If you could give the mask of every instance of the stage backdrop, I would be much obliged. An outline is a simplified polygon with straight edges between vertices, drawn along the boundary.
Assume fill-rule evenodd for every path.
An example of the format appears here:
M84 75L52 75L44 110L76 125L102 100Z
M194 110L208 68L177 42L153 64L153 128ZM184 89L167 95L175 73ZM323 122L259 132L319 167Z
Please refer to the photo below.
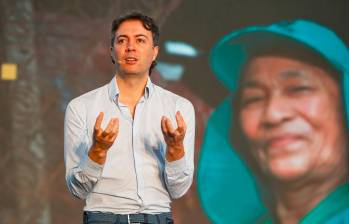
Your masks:
M160 52L157 69L152 76L153 82L189 99L195 105L197 126L195 154L195 162L197 166L207 121L211 113L230 92L218 81L209 66L208 57L212 46L224 35L235 29L250 25L260 25L287 19L302 18L311 19L334 29L346 43L349 43L349 33L347 22L349 20L348 5L345 0L332 1L328 0L310 0L306 1L278 0L219 0L215 1L179 0L36 0L0 0L0 62L1 66L0 87L0 193L0 223L45 223L81 223L83 203L68 193L65 183L65 173L63 157L63 124L65 108L70 100L90 90L103 85L113 77L113 66L110 60L110 25L114 18L130 10L140 10L155 18L160 25L161 30L160 43ZM185 196L173 203L175 223L181 224L202 223L210 223L210 219L201 206L197 191L197 179ZM216 204L227 212L233 208Z

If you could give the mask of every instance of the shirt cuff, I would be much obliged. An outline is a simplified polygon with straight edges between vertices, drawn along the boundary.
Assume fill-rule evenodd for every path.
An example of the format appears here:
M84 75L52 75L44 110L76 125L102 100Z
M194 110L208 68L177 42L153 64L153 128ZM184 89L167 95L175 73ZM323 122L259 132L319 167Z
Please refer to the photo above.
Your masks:
M165 159L166 174L167 173L169 175L174 175L180 173L186 173L185 171L187 170L186 161L186 159L184 155L181 159L174 161L170 162Z
M103 169L104 166L97 163L90 159L88 155L86 153L86 155L81 162L80 167L81 165L82 172L88 176L95 177L93 178L98 178L101 176Z

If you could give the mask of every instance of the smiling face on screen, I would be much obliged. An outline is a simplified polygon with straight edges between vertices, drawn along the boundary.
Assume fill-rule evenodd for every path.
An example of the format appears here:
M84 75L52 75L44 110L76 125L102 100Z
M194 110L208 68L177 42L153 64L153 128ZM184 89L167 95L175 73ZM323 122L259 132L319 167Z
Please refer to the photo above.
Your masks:
M239 91L239 124L246 139L249 150L258 166L266 176L282 181L295 180L299 178L329 175L337 166L346 163L346 134L344 124L341 91L338 83L329 72L317 66L290 57L271 55L262 55L254 57L250 60L244 70Z

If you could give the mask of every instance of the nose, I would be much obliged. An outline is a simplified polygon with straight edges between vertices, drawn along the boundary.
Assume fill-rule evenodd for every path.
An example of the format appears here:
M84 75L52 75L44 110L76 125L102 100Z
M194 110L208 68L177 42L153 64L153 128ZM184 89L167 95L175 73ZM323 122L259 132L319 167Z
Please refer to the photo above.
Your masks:
M134 41L131 40L127 42L126 51L131 51L135 50L134 44L135 46Z
M262 123L263 127L268 128L274 127L279 125L292 119L293 115L291 102L287 102L287 99L279 95L274 95L269 97L268 101L266 102L262 117Z

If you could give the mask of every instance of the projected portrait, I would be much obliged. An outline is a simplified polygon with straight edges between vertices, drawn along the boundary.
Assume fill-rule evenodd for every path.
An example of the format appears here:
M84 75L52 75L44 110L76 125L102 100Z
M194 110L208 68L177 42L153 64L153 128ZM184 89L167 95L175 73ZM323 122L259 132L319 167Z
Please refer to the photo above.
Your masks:
M227 84L232 93L212 115L207 128L205 141L200 160L198 180L201 200L206 211L212 219L218 223L228 223L234 221L250 223L342 223L349 220L349 201L347 127L349 119L348 108L349 96L348 67L349 51L342 41L330 29L309 21L298 20L294 21L278 23L267 26L248 27L229 34L222 39L214 48L211 55L211 65L218 78ZM211 198L220 198L217 204L222 204L225 209L218 211ZM217 191L218 187L224 190Z

